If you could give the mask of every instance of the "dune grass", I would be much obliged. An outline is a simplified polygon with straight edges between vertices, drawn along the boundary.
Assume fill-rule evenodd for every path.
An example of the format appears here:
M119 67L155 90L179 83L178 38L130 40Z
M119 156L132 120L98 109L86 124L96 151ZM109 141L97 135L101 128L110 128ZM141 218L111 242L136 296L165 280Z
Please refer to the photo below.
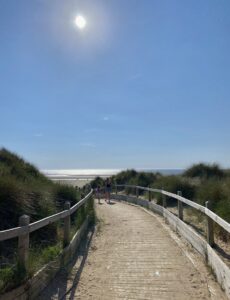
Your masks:
M69 201L71 206L78 202L88 191L80 190L71 186L55 183L47 178L35 167L17 155L3 148L0 152L0 230L4 230L18 226L19 217L25 214L30 216L30 222L36 221L60 211L64 210L64 202ZM0 294L15 287L33 275L40 268L60 254L62 250L63 230L63 222L59 221L44 227L34 232L30 235L30 246L28 270L27 275L17 262L17 239L0 242ZM71 231L73 235L83 222L87 214L90 214L92 221L94 215L92 201L75 213L71 218Z
M164 176L159 173L139 172L132 170L123 171L116 175L111 177L113 184L119 184L134 185L163 189L176 194L178 190L181 191L183 196L204 206L206 201L209 201L211 206L211 210L228 222L230 222L230 171L222 169L216 164L208 164L200 163L191 166L191 167L184 171L183 175L176 175ZM219 238L225 241L230 241L230 236L226 232L226 231L218 226L215 226L215 232L218 237ZM97 181L93 181L91 185L95 186L99 185L104 187L104 180L97 178ZM153 195L158 204L162 204L162 196L157 193ZM167 197L167 202L169 206L176 205L176 200ZM132 188L125 188L124 192L128 194L135 194L135 190ZM193 211L194 214L198 221L200 220L199 212ZM143 191L139 191L139 194L147 198L148 194Z

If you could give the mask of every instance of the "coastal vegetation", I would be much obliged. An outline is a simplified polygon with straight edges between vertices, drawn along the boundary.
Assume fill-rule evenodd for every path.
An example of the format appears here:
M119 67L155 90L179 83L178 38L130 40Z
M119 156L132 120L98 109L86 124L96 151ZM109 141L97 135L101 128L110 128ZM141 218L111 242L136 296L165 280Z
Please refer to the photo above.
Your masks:
M3 148L0 151L0 230L5 230L18 226L19 217L25 214L30 217L30 222L34 222L48 216L58 212L64 210L64 202L69 201L71 206L78 202L89 190L84 189L80 190L71 186L55 183L46 177L35 167L17 155ZM21 283L34 273L45 264L53 259L62 252L62 222L60 221L49 225L36 231L31 234L29 264L27 277L25 277L25 272L20 267L17 261L17 240L13 239L0 242L0 291L1 293ZM71 232L72 236L80 226L89 212L93 216L93 207L92 202L84 209L83 207L71 216Z
M0 151L0 230L5 230L18 226L19 217L25 214L30 216L30 222L33 222L63 210L65 201L69 201L73 205L76 203L89 191L87 187L81 189L77 189L71 186L55 183L46 177L35 167L17 155L3 148ZM228 222L230 222L230 172L215 164L210 165L202 163L194 165L187 169L180 175L162 175L161 173L145 172L138 172L134 169L123 171L111 177L113 185L118 184L130 185L163 189L173 193L181 191L183 196L202 205L208 200L212 210L217 214ZM63 248L62 241L63 239L62 222L60 221L49 225L36 231L31 234L29 263L27 275L20 267L17 258L17 240L15 239L0 242L0 294L20 284L33 275L37 270L60 254ZM93 204L92 200L86 208L81 207L78 211L71 216L71 231L72 237L84 220L86 215L90 213L93 218ZM193 225L202 231L202 225L205 220L200 213L191 208L185 207L185 220L194 221ZM215 233L217 237L227 244L230 242L230 236L216 224L215 229ZM91 183L92 188L99 186L103 188L105 185L105 180L100 177L96 177ZM168 197L167 204L171 212L176 213L176 201ZM135 190L129 187L118 189L128 194L134 194ZM153 197L158 204L162 204L162 198L160 194L154 193ZM149 196L145 191L140 191L140 196L146 198Z
M113 184L117 184L132 185L162 189L176 194L180 190L183 196L204 206L206 201L209 201L211 210L228 222L230 222L230 174L228 170L225 170L216 164L208 164L200 163L193 165L187 169L180 175L163 175L159 173L143 172L138 172L134 170L129 170L123 171L114 176L111 177ZM217 225L215 227L215 231L219 238L226 242L226 241L230 241L229 235ZM104 181L100 178L96 178L92 183L93 187L97 185L104 187ZM204 221L199 212L193 210L192 213L198 219L194 222L202 223ZM162 196L156 192L153 197L158 204L162 204ZM176 200L168 198L167 202L169 207L172 207L176 205ZM123 190L128 194L135 193L134 188L127 187ZM147 198L148 196L146 192L139 190L140 195ZM191 214L191 209L188 208L186 213Z

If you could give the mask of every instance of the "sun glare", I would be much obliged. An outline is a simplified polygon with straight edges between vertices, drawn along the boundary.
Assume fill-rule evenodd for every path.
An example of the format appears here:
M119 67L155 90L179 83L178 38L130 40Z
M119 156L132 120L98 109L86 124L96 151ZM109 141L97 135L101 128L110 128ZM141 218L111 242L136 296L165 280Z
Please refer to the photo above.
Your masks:
M75 22L76 26L80 29L84 29L86 25L86 23L87 23L85 18L83 16L79 15L77 17L76 15Z

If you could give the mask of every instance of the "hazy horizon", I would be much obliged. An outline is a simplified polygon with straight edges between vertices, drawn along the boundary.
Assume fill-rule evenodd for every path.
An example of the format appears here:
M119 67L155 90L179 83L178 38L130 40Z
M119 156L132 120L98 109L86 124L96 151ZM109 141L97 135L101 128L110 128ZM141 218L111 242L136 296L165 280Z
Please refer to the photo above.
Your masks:
M92 179L98 176L101 177L105 177L115 175L122 171L128 170L125 168L121 169L70 169L48 170L42 170L40 171L48 177L55 180L70 180L84 178ZM139 172L151 172L155 173L159 172L163 175L178 175L182 173L185 169L155 169L150 168L146 169L142 168L139 169L135 168L131 168Z

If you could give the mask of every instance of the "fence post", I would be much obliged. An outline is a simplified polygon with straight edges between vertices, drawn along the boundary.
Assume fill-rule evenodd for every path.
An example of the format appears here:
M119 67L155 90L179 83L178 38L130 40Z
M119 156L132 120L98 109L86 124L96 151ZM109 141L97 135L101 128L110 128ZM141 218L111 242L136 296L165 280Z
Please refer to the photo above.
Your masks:
M116 196L118 192L117 188L117 185L115 185L115 190Z
M178 215L179 219L183 220L183 204L179 199L178 201ZM180 191L177 192L178 196L182 196L182 192Z
M149 202L151 202L152 198L152 195L150 190L148 193Z
M136 196L138 199L139 195L139 191L137 186L136 188Z
M63 245L65 248L68 244L69 246L70 238L70 228L71 224L70 215L67 215L64 219L64 234ZM68 201L66 201L64 205L64 209L67 210L71 209L70 208L70 202Z
M19 219L19 226L22 227L26 228L28 229L25 234L24 232L23 234L18 236L18 254L19 264L26 272L27 270L28 265L29 249L29 229L28 226L30 222L30 217L26 215L22 215Z
M208 244L212 247L214 244L214 222L208 215L207 218L207 240ZM209 201L206 201L205 204L206 208L210 209L210 205Z
M164 208L168 208L167 207L166 195L162 194L162 204ZM162 189L163 191L163 188Z

